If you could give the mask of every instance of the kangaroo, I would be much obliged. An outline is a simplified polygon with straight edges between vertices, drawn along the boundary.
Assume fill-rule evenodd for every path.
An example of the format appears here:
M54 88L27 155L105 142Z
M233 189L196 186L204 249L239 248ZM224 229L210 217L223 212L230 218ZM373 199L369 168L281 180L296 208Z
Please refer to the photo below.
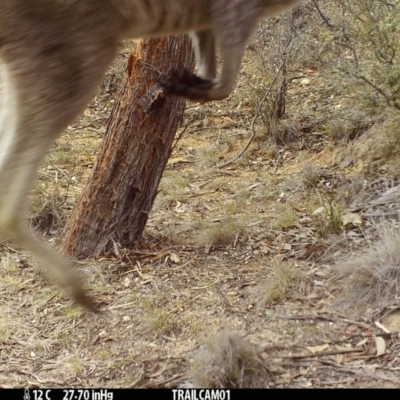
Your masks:
M63 289L66 294L91 311L97 311L97 307L83 289L80 282L69 261L50 248L45 241L35 236L24 224L23 217L27 205L28 193L36 177L38 168L50 146L61 133L77 116L91 99L107 68L116 54L118 44L121 40L190 33L195 51L197 75L176 74L160 82L167 93L182 96L201 103L226 98L233 89L247 43L261 18L273 15L298 4L303 0L0 0L0 80L2 87L0 102L0 230L4 236L32 254L43 268L49 278ZM223 66L217 77L215 47L219 48Z

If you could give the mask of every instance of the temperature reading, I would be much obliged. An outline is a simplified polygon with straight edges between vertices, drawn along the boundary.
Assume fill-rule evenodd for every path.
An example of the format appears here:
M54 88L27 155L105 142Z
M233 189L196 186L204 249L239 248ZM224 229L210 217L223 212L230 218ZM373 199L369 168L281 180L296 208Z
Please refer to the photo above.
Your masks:
M31 400L51 400L50 394L51 390L32 390L33 397L30 397ZM29 394L28 395L29 397ZM25 399L25 396L24 397Z

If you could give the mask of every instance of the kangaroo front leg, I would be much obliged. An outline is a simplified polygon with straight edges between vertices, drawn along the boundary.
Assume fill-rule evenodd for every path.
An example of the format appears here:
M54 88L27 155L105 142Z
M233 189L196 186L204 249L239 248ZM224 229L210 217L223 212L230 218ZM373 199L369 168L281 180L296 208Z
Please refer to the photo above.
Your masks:
M242 10L237 8L238 18L226 19L226 16L222 16L215 24L215 31L209 30L195 33L194 45L197 59L198 71L198 75L193 75L186 72L182 74L175 74L162 84L167 94L178 95L202 103L217 100L221 100L229 96L235 84L237 76L239 72L246 45L257 24L258 18L258 14L250 15L246 15L246 21L240 21ZM221 73L217 78L210 79L216 69L214 64L215 60L210 56L211 52L210 49L215 47L215 42L217 42L221 54L223 66ZM236 20L240 22L236 26L230 27L228 26L236 23Z
M260 17L259 12L262 10L252 9L245 4L237 7L233 5L231 11L232 14L230 18L228 14L221 11L221 15L216 15L216 25L221 27L216 34L217 44L220 50L222 61L222 70L219 76L213 82L212 88L208 91L206 101L220 100L229 96L233 89L240 69L246 46L256 28L258 21Z
M221 54L223 62L223 67L220 75L215 79L203 79L202 77L185 72L182 74L173 74L168 80L161 83L167 94L181 96L191 100L203 103L216 100L221 100L229 96L235 84L238 73L240 69L241 63L245 48L246 42L239 45L222 49Z
M179 96L204 103L204 94L208 92L213 86L213 80L216 75L216 64L215 39L212 29L200 31L190 33L195 54L196 64L196 74L186 71L173 71L167 79L163 79L160 83L167 94Z
M212 30L207 30L203 31L193 32L190 34L195 52L196 64L196 75L205 80L215 79L216 73L216 57L215 40L214 35Z

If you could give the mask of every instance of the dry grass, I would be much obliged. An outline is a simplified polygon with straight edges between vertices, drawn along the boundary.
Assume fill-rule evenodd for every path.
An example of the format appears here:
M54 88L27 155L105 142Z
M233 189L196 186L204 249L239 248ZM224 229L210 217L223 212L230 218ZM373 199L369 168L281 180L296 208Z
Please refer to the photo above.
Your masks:
M330 228L334 233L339 234L341 233L343 225L342 216L342 210L340 206L334 201L330 201L328 205L327 204L326 209L328 220L328 228Z
M190 375L191 384L195 387L214 388L243 388L268 387L268 372L255 346L245 340L238 334L227 330L223 330L217 334L211 335L198 351L193 360L193 364Z
M300 172L300 175L306 186L313 188L317 187L318 184L320 180L319 172L319 168L313 164L311 163L307 163L302 169Z
M278 205L276 209L276 213L274 216L275 221L274 219L273 227L276 229L286 229L291 228L295 226L298 220L298 216L296 211L292 206L282 205Z
M159 187L162 195L162 200L159 194L160 199L158 199L159 202L164 203L172 201L175 202L180 202L185 200L189 191L189 182L187 178L183 176L173 172L168 171L163 177L160 183Z
M340 287L340 293L339 304L345 304L350 308L357 306L365 306L381 309L398 303L400 292L400 233L398 228L392 228L386 225L377 228L379 233L379 239L372 243L365 249L354 254L348 259L343 261L337 265L335 280Z
M292 292L300 292L306 281L306 275L301 270L290 263L279 261L271 262L272 266L266 269L266 274L264 282L256 288L257 306L262 307L269 306L277 302L282 301L288 298ZM264 263L267 264L268 260Z
M346 182L337 189L335 197L338 203L343 205L346 208L351 208L352 205L365 203L365 200L368 198L369 194L366 188L368 181L364 176L357 175L350 178L348 182Z
M196 151L196 162L197 166L200 170L204 170L212 167L216 165L218 161L221 154L221 146L215 145L207 145L200 148Z
M236 220L233 216L229 216L219 221L214 222L210 222L201 224L197 234L194 240L199 245L203 245L226 246L233 243L236 237L245 230L245 225L237 217Z

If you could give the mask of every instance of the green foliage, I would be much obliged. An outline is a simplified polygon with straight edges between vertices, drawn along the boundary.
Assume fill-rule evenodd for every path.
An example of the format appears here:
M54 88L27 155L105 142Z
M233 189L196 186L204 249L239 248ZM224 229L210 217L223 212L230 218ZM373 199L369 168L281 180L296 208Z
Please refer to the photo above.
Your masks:
M320 36L325 40L324 61L333 66L337 65L338 71L345 74L353 84L346 89L353 91L355 96L362 100L362 105L371 113L379 113L387 107L400 110L400 16L399 1L389 3L381 0L337 0L334 7L327 2L323 2L319 8L325 24Z
M301 125L303 121L309 121L310 129L317 131L324 127L332 141L342 140L347 141L358 135L360 130L357 124L366 117L369 121L379 116L392 114L400 109L400 1L396 0L390 2L383 0L317 0L303 5L276 18L264 21L258 33L253 49L256 54L254 58L259 74L254 76L251 88L252 94L248 96L253 105L257 121L265 126L265 136L267 140L279 146L287 145L301 137ZM318 80L324 80L325 93L319 93ZM308 93L308 84L312 89L313 97L301 96L302 92ZM332 103L329 116L321 110ZM314 108L312 120L310 118L310 107ZM353 122L352 111L357 117Z

